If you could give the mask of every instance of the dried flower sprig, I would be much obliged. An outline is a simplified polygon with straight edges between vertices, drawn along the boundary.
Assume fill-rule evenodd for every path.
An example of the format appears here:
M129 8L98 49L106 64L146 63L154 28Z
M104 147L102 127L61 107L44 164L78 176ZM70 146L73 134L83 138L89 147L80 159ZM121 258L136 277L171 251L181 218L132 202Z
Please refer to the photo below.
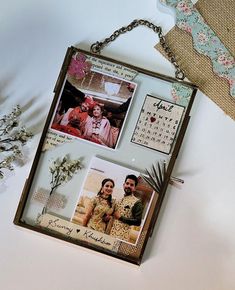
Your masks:
M146 174L144 175L142 175L142 177L157 193L161 194L163 189L164 184L166 175L166 161L164 160L163 162L159 162L155 165L152 165L151 169L149 170L146 169ZM185 181L181 179L176 177L171 176L169 182L169 183L173 185L178 184L183 184L184 182Z
M58 159L57 160L53 162L51 167L49 167L51 175L51 180L50 185L51 183L51 187L50 196L52 193L56 188L64 183L67 183L78 170L82 168L81 161L82 160L70 160L66 155L62 160Z
M66 156L61 159L63 160L59 159L55 160L49 168L51 175L51 179L50 183L51 187L49 194L49 197L47 201L48 204L48 202L51 196L55 190L57 188L63 184L68 182L69 181L70 181L73 176L78 170L82 169L82 163L80 159L76 160L70 160L70 159L66 154ZM47 204L44 206L42 214L46 213L47 209Z
M22 158L23 157L22 148L33 135L32 133L28 131L25 127L18 128L20 123L21 108L18 104L12 111L12 112L7 115L5 115L0 118L0 152L4 156L3 160L0 160L0 178L4 178L4 170L8 170L12 171L14 168L12 164L13 162Z
M156 192L160 194L163 188L165 178L166 170L166 162L165 160L162 162L157 162L157 164L152 166L150 170L146 169L146 174L144 175L142 175L142 177Z

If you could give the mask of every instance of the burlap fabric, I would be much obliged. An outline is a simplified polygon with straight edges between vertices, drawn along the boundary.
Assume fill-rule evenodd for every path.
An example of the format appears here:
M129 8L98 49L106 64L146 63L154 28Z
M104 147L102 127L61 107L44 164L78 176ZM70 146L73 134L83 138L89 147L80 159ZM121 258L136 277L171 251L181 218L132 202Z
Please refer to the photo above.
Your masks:
M184 70L186 75L189 80L198 86L200 90L212 100L228 115L235 120L235 99L230 96L229 91L229 85L227 81L217 76L212 70L212 65L209 57L199 54L193 47L191 35L181 30L175 26L170 32L166 34L166 38L167 42L175 54L180 67ZM204 19L217 35L229 51L235 58L235 27L234 23L235 7L235 0L200 0L196 3L196 7ZM156 48L164 55L165 55L160 45L157 43Z

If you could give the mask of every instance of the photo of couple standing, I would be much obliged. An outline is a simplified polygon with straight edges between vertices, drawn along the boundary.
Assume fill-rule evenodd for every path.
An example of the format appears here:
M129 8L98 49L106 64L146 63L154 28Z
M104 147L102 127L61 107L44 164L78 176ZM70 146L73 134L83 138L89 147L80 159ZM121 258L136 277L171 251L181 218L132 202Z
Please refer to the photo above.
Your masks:
M91 193L89 192L84 194L85 188L79 200L75 213L72 220L73 222L89 228L93 230L107 234L123 241L135 244L141 229L143 225L144 217L147 207L150 203L151 195L151 191L143 192L137 191L140 178L139 175L131 173L121 177L112 178L106 177L100 181L100 173L94 172L94 166L92 166L89 173L86 181L84 187L88 187L93 188L92 184L96 179L96 189L99 184L99 191ZM117 167L121 169L124 167L112 163L112 167ZM103 161L100 162L106 163L106 165L110 166L109 162ZM101 168L96 168L101 172ZM126 172L129 171L125 168L124 168Z

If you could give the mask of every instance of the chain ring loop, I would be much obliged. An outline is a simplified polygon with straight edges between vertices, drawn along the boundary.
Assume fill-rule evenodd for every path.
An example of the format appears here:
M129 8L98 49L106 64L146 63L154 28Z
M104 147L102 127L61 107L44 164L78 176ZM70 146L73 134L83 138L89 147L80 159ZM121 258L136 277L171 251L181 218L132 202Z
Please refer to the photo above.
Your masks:
M114 32L110 37L106 38L101 42L97 41L91 45L90 49L92 53L99 54L103 48L113 41L122 34L123 34L131 30L140 25L146 26L151 29L156 33L158 34L160 45L161 45L170 61L174 66L176 70L175 73L175 77L180 80L183 80L185 77L184 71L180 69L179 65L177 63L175 56L170 48L167 43L165 37L162 33L162 28L152 23L147 20L142 19L136 20L138 19L134 20L131 23L125 27L122 27Z

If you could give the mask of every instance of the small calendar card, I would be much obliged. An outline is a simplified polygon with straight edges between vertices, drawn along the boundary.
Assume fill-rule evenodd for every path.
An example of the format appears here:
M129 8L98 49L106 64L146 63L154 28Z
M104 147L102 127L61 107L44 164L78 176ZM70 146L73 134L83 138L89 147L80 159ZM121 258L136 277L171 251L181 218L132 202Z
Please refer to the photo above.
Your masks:
M131 142L168 154L170 153L171 149L177 133L184 111L184 107L168 101L162 99L158 97L147 95L142 108L132 137Z

